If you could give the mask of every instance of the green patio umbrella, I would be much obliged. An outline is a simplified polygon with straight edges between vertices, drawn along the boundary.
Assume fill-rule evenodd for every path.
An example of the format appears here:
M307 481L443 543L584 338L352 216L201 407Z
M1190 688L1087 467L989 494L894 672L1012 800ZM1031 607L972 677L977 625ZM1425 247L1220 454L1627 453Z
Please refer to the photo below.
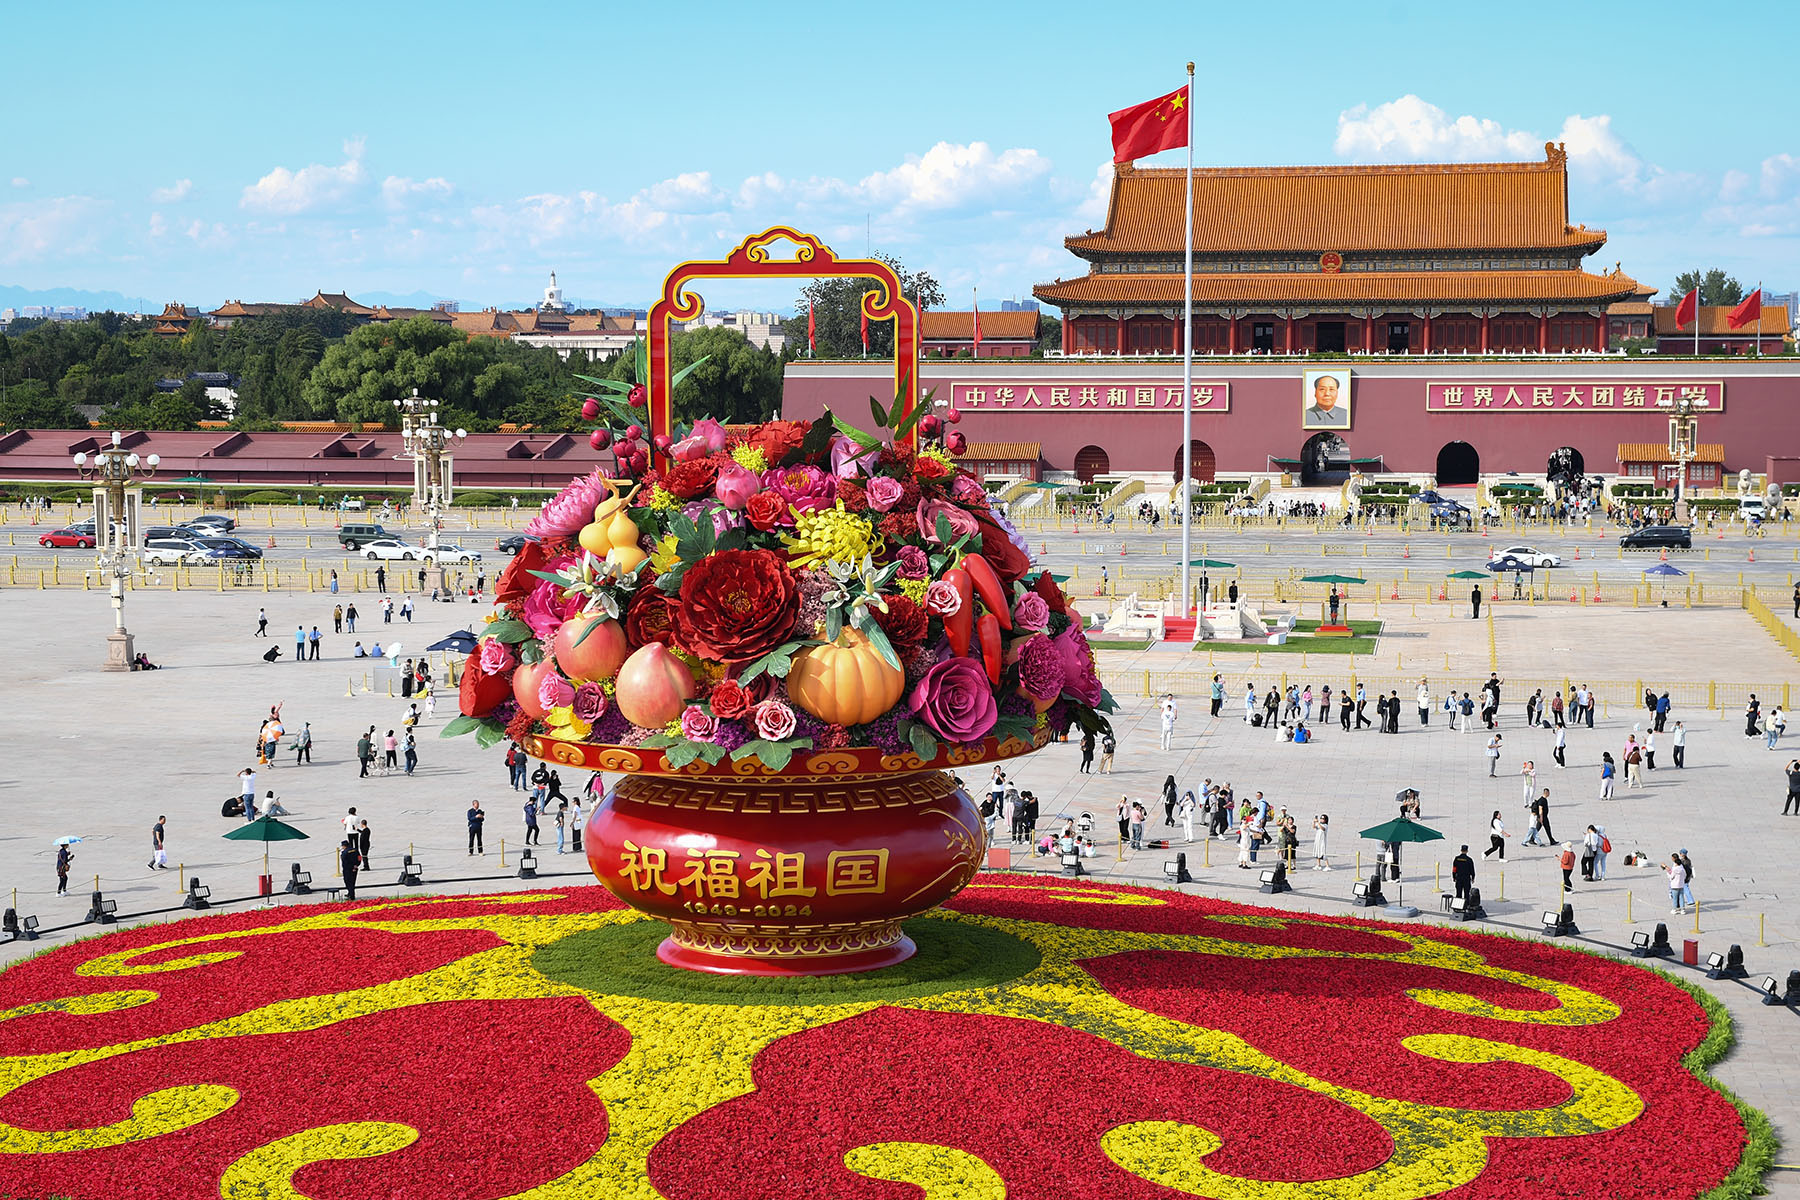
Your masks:
M200 485L200 504L204 507L204 485L215 482L208 477L201 474L193 474L174 481L178 483L188 483Z
M1361 577L1355 577L1337 574L1325 574L1302 577L1302 582L1322 583L1343 585L1368 583L1369 581Z
M1452 573L1447 577L1451 579L1485 579L1489 578L1489 573L1484 571L1464 570Z
M1234 569L1236 564L1225 561L1202 558L1189 561L1188 566L1193 567L1199 567L1205 569Z
M268 875L268 843L273 841L308 840L310 835L273 817L265 815L236 828L223 835L226 839L237 840L262 841L265 847L264 875Z
M1419 843L1442 839L1444 835L1407 817L1398 817L1360 832L1361 837L1389 843L1402 842Z

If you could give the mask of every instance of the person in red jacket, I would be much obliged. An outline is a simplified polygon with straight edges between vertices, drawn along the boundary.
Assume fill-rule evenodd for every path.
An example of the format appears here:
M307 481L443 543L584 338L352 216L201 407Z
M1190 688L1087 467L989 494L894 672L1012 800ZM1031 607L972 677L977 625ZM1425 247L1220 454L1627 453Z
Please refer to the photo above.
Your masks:
M1576 864L1576 857L1571 843L1565 841L1562 845L1559 863L1562 873L1562 886L1565 891L1572 890L1571 874Z

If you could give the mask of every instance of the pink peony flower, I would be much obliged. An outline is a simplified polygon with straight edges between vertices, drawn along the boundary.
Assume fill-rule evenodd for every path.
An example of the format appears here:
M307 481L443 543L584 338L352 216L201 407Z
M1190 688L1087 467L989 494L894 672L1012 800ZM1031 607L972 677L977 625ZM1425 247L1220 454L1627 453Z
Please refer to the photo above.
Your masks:
M571 708L575 716L591 725L599 720L607 711L609 703L602 686L596 682L585 682L574 690Z
M485 638L479 643L478 664L481 671L488 675L498 675L510 670L517 664L517 658L510 646L492 638Z
M520 616L538 638L548 640L565 620L579 612L583 601L580 595L562 595L559 586L544 579L525 597Z
M1079 624L1073 623L1053 640L1062 662L1063 672L1063 693L1091 707L1100 704L1102 697L1102 686L1096 673L1092 651Z
M967 744L981 741L992 729L1000 712L985 670L975 659L959 656L931 667L908 696L907 702L917 716L941 738L948 741Z
M793 736L796 726L796 716L792 708L780 701L770 699L757 704L751 713L752 721L758 737L773 741L780 741Z
M904 487L900 482L887 476L877 476L870 479L867 485L866 494L869 505L873 510L887 512L903 497Z
M735 511L743 509L751 497L761 490L761 481L757 474L738 464L734 463L720 468L713 492L718 500L728 508Z
M1015 629L1026 630L1046 630L1050 613L1047 602L1035 592L1028 591L1014 603L1012 614Z
M1032 696L1040 700L1054 700L1062 690L1064 675L1062 657L1049 637L1039 632L1024 641L1018 656L1019 675L1021 687Z
M932 542L939 542L936 530L937 516L942 515L948 519L952 539L976 533L980 527L974 517L959 507L940 500L927 499L920 501L916 511L917 525L921 536Z
M554 671L545 674L539 684L538 695L539 704L546 709L572 705L575 695L575 689L568 681Z
M986 491L971 475L959 474L953 481L951 488L952 499L965 503L986 499Z
M942 579L930 584L926 592L925 605L928 611L941 617L954 615L962 609L962 597L953 585Z
M836 491L836 478L819 468L806 464L764 471L762 480L765 487L773 491L788 505L799 511L817 511L831 507Z
M545 504L538 514L532 518L525 531L526 537L546 541L573 536L593 520L595 508L612 494L600 472L597 470L589 475L576 479Z
M707 715L698 707L690 706L683 710L681 718L682 735L692 741L712 742L717 732L717 719Z

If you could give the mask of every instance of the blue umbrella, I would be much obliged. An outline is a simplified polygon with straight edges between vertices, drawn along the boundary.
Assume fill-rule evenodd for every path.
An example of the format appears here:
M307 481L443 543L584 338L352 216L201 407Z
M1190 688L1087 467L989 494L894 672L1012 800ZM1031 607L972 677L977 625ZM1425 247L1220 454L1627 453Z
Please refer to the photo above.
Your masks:
M438 651L453 650L463 654L471 653L475 650L478 638L469 630L459 630L448 635L439 641L428 646L428 651Z
M1671 576L1683 576L1687 573L1670 564L1660 562L1644 571L1644 575Z

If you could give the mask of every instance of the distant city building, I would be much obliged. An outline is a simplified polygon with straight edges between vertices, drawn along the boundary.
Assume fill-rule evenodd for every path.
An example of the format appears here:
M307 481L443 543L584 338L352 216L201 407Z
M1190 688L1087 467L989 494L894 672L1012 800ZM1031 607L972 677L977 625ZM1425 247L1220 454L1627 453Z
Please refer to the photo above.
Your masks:
M220 405L228 420L235 415L237 377L227 372L190 372L184 379L164 378L157 380L154 386L158 393L178 393L187 381L198 381L204 386L207 399Z
M1800 292L1789 292L1783 293L1764 290L1763 304L1765 308L1778 307L1785 309L1791 318L1800 319Z
M1035 313L1041 310L1038 302L1034 300L1013 300L1009 299L1000 301L1000 311L1007 312L1030 312Z
M0 326L10 325L14 320L85 321L89 315L89 310L79 306L26 306L18 309L9 308L0 311Z
M742 333L753 346L768 349L779 355L785 347L786 339L782 323L784 318L775 313L746 310L736 310L729 312L704 312L701 317L686 324L686 330L719 327L734 329Z

